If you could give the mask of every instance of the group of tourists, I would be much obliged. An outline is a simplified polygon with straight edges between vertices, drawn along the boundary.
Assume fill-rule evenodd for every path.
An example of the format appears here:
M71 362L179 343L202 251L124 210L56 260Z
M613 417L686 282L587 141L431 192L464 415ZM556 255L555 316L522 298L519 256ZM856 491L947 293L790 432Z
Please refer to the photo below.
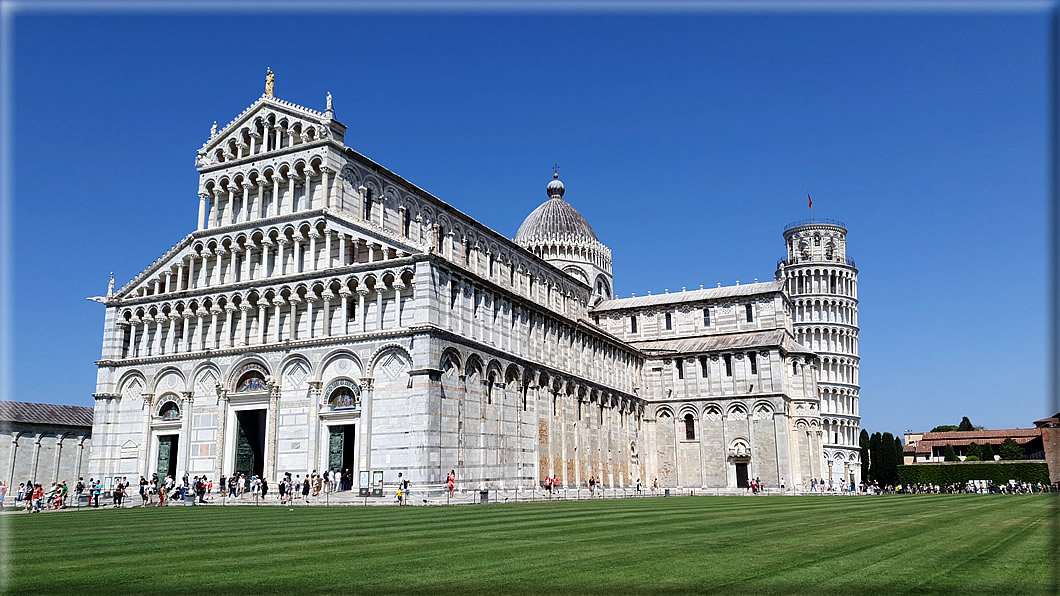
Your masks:
M44 508L51 509L64 508L68 493L68 488L65 482L59 483L52 483L50 489L46 489L39 483L30 481L21 483L18 488L14 505L16 510L20 509L34 513L40 513ZM8 485L0 480L0 510L7 504Z
M943 486L927 483L919 483L903 485L899 484L892 491L899 494L1036 494L1060 492L1060 482L1050 484L1039 482L1035 483L1018 480L1011 480L1007 483L997 484L990 480L970 481L964 484L954 483Z

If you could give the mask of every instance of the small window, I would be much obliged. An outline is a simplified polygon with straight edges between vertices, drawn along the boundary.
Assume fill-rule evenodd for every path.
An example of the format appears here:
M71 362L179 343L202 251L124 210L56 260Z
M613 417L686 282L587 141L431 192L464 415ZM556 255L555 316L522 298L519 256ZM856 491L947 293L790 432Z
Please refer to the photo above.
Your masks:
M710 327L710 313L709 308L703 308L703 323L704 327Z
M750 323L753 322L753 306L754 305L750 304L745 305L746 318L746 322Z
M683 380L684 376L683 361L679 359L675 360L675 361L678 378Z
M665 312L665 329L668 330L672 330L672 317L671 313L667 312L666 314Z
M795 375L799 374L798 373L798 364L797 362L793 362L792 374Z
M637 319L636 315L631 315L630 322L631 320L631 333L637 333Z
M757 374L757 355L753 352L748 354L750 365L750 370L752 374Z
M701 356L699 359L701 370L701 374L703 378L708 378L708 360L706 356Z
M731 355L725 354L723 357L725 366L726 376L732 377L732 364Z
M820 246L820 243L821 239L819 235L815 235L814 238L814 246Z
M689 413L684 416L684 421L686 440L695 440L695 424L693 415Z

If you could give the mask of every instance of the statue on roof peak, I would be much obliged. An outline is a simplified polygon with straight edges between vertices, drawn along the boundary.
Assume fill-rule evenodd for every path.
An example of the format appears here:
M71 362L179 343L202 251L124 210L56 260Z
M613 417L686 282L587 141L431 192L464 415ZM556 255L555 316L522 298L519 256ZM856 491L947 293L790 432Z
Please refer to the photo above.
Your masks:
M274 95L274 73L270 70L272 69L267 67L267 71L265 89L265 94L270 97Z

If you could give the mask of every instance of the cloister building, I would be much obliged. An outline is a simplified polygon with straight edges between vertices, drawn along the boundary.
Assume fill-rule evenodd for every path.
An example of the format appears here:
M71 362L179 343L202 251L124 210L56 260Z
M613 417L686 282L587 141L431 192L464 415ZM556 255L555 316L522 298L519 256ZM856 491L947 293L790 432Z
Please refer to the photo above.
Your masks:
M547 200L527 217L513 239L503 236L343 144L346 128L335 117L330 95L322 112L275 98L268 91L223 128L215 127L196 157L199 174L198 227L121 288L108 291L92 431L91 474L104 477L150 473L225 475L240 472L273 478L325 469L349 470L358 484L393 481L399 471L419 484L441 483L452 468L464 487L505 488L538 486L546 475L582 487L591 475L610 487L657 479L662 486L736 488L755 476L775 485L806 486L811 477L855 478L857 425L856 269L845 258L845 229L840 226L797 226L784 233L790 249L774 281L619 299L613 297L612 254L570 202L557 176L546 185ZM833 248L800 252L803 235L820 229Z

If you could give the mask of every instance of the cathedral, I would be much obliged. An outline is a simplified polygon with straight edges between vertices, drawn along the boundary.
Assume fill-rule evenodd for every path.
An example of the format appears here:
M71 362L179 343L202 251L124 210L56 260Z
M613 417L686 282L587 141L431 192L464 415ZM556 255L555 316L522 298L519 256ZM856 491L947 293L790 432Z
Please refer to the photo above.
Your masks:
M96 477L201 474L214 478L239 472L273 478L327 469L349 471L362 495L394 481L399 472L419 486L442 484L451 469L464 489L538 488L547 476L566 486L584 486L591 476L606 486L626 487L655 480L663 487L737 489L756 477L773 487L808 488L811 477L846 485L859 480L857 270L846 254L846 228L837 221L810 221L789 225L783 235L786 247L773 281L615 299L611 252L569 201L558 175L547 183L545 201L528 215L511 240L343 144L346 127L335 118L330 93L322 112L276 98L270 71L265 93L222 129L215 126L195 158L199 174L197 227L122 287L106 295L102 354L98 367L88 475Z

